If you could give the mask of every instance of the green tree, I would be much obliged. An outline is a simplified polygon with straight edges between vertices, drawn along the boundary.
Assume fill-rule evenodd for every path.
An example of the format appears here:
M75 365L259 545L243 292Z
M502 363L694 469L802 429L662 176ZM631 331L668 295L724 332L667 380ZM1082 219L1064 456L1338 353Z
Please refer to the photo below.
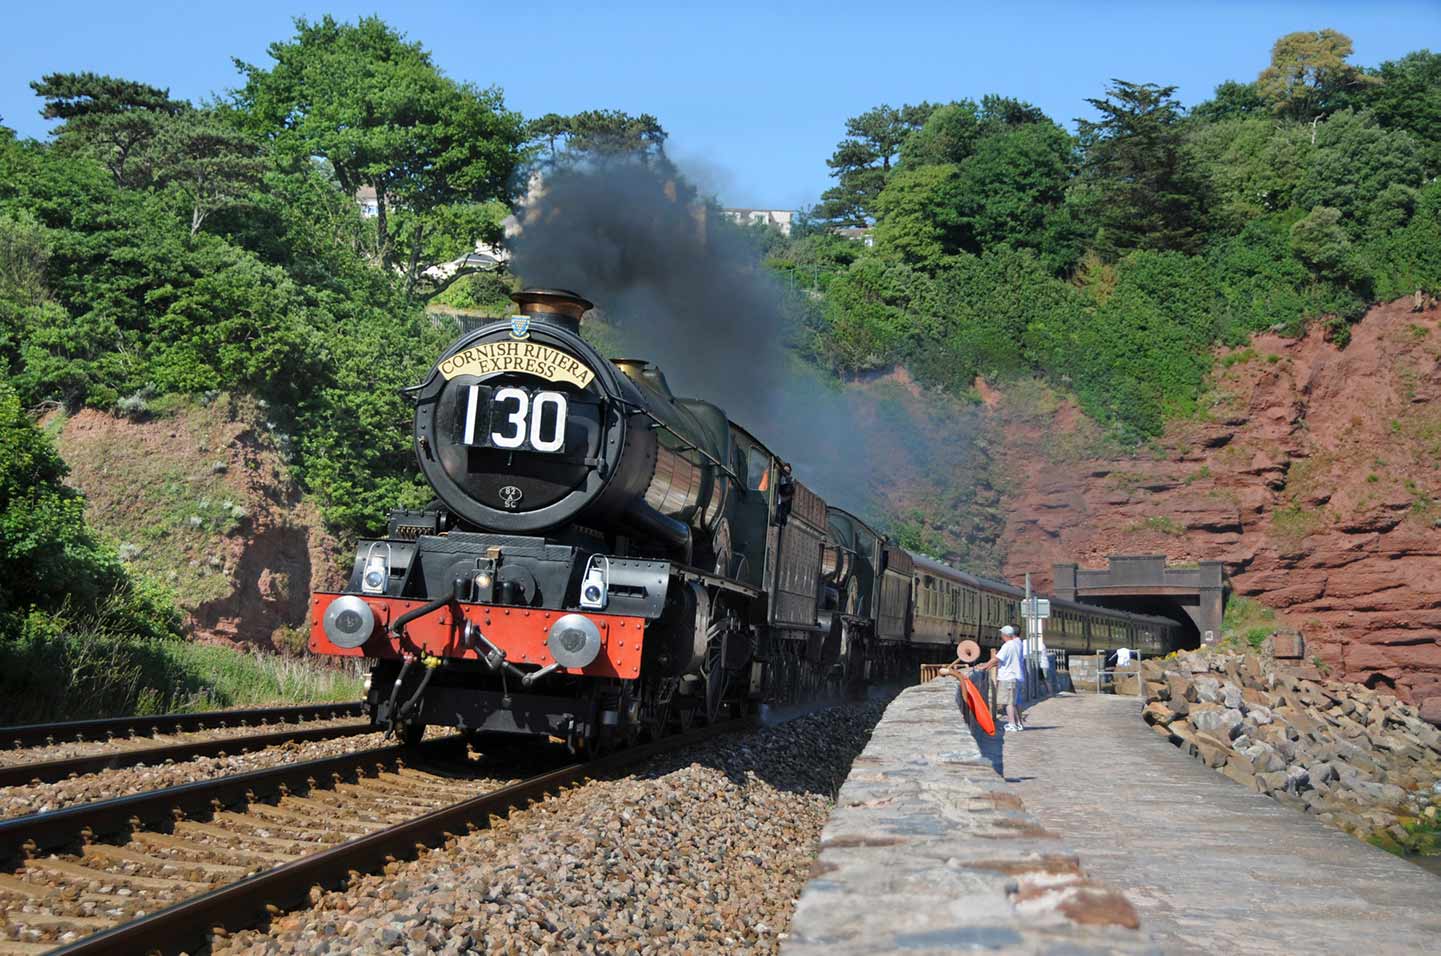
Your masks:
M1286 213L1263 216L1246 223L1237 234L1217 244L1208 254L1220 298L1220 338L1226 344L1236 346L1244 344L1251 334L1275 328L1292 335L1300 335L1309 309L1305 288L1312 280L1311 272L1292 253L1291 228L1296 217L1295 211L1289 209Z
M0 381L0 558L7 570L0 578L0 624L14 624L14 616L32 605L54 609L70 599L80 606L91 605L126 581L117 557L97 540L85 522L85 498L64 482L68 469L49 440L27 416L15 391L8 382Z
M1211 273L1203 259L1173 252L1159 253L1138 250L1117 264L1117 283L1114 292L1094 310L1094 318L1079 328L1070 371L1085 409L1095 417L1117 421L1133 436L1158 435L1167 417L1191 411L1211 366L1211 346L1218 332L1217 300Z
M883 188L904 141L911 132L922 127L936 107L932 104L924 103L896 108L883 104L846 121L847 138L841 142L827 164L839 184L824 192L816 214L838 224L865 226L874 214L873 203Z
M961 163L971 156L983 138L1004 133L1029 124L1047 124L1051 122L1037 107L1023 101L997 95L985 95L980 103L965 99L935 107L922 126L908 134L901 147L901 163L912 166L945 163Z
M144 163L132 164L137 155L153 139L166 118L177 116L190 108L188 103L170 99L168 90L88 71L81 73L53 73L29 84L45 102L41 116L64 121L56 132L61 143L88 151L103 163L120 185L145 182L149 173Z
M1382 128L1371 113L1347 109L1335 113L1315 127L1315 144L1307 156L1305 170L1292 198L1295 205L1307 210L1321 205L1339 210L1346 226L1358 240L1371 231L1400 227L1406 222L1415 201L1416 191L1424 182L1424 158L1414 138L1407 132Z
M1434 177L1441 173L1441 54L1421 50L1410 53L1398 60L1384 62L1371 74L1378 82L1367 92L1366 105L1384 126L1409 132L1416 138L1425 156L1427 174Z
M1350 37L1331 29L1304 31L1287 34L1276 41L1272 49L1271 64L1256 78L1257 91L1277 115L1301 122L1311 123L1348 104L1353 96L1374 81L1358 68L1345 61L1354 53Z
M526 138L539 142L546 150L545 161L551 164L577 161L587 156L625 155L647 160L664 160L664 142L669 136L657 118L650 114L633 115L620 110L591 110L567 116L550 113L526 124Z
M432 213L447 205L505 199L525 134L522 117L506 109L499 88L483 90L445 77L418 43L409 42L377 17L362 18L356 24L342 24L327 16L315 23L298 18L294 39L270 45L271 69L236 62L247 80L234 99L254 131L269 139L278 153L298 164L317 156L327 159L342 189L352 197L363 185L375 189L377 208L377 253L383 262L402 271L412 289L428 264L420 261ZM389 219L392 206L420 218L408 231L408 248L396 249Z
M984 138L977 144L974 154L960 165L960 187L964 194L959 224L961 247L974 253L1004 245L1059 253L1058 269L1068 265L1074 249L1049 249L1055 236L1051 229L1053 217L1065 200L1067 187L1074 172L1073 141L1066 132L1050 122L1024 124Z
M922 126L909 133L901 145L900 164L909 167L959 163L971 155L982 134L982 119L979 105L969 99L937 106Z
M146 150L155 183L160 186L173 186L185 199L190 208L190 232L193 237L212 213L244 200L259 182L265 165L257 144L214 110L189 110L164 120Z
M1228 79L1216 87L1212 99L1199 104L1190 111L1189 119L1205 123L1262 115L1268 111L1268 105L1258 90L1256 83L1242 83Z
M1204 170L1212 191L1210 224L1218 230L1233 234L1252 219L1291 208L1315 146L1310 143L1310 131L1303 125L1278 121L1268 116L1239 116L1210 123L1190 124L1188 132L1188 148Z
M879 248L921 268L935 267L943 257L958 251L961 242L962 208L966 197L960 166L945 164L897 170L873 202L876 219L875 240Z
M1420 191L1413 216L1403 228L1386 234L1370 237L1364 252L1374 283L1374 295L1384 301L1421 292L1435 297L1441 295L1441 180L1433 180Z
M1085 158L1085 173L1098 192L1100 220L1096 244L1104 254L1114 257L1131 249L1197 251L1204 239L1207 186L1203 172L1185 147L1181 108L1173 96L1175 88L1113 80L1105 98L1086 100L1102 115L1098 121L1077 119L1078 131Z
M1348 266L1351 255L1351 244L1346 231L1341 225L1342 211L1330 207L1318 206L1292 226L1290 232L1291 251L1318 274L1329 277L1345 278L1349 272Z
M823 359L833 368L844 373L852 373L887 366L895 362L913 328L902 305L904 301L897 293L888 264L874 257L865 257L858 260L828 283L822 318L825 333L821 345Z

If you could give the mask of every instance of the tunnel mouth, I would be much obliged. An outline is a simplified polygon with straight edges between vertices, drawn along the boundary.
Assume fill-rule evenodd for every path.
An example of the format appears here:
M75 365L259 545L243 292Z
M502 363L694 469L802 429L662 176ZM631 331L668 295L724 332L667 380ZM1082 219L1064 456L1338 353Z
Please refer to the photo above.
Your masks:
M1162 618L1172 621L1181 628L1180 644L1174 650L1193 650L1200 647L1201 637L1199 628L1186 609L1187 605L1184 599L1165 595L1111 595L1103 597L1086 597L1084 603L1116 610ZM1198 602L1193 602L1190 607L1199 607Z

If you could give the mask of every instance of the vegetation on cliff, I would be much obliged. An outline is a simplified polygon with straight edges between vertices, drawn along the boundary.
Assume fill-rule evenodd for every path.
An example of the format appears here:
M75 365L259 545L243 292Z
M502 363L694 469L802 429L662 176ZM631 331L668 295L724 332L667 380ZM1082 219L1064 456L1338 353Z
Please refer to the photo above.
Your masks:
M925 383L964 392L975 379L1037 374L1077 394L1087 412L1131 438L1156 435L1167 418L1192 412L1212 367L1211 348L1272 328L1297 336L1311 320L1325 320L1338 343L1371 302L1441 292L1441 54L1423 50L1367 70L1350 64L1351 42L1333 30L1283 36L1254 82L1223 82L1212 100L1185 110L1171 86L1115 80L1091 103L1097 117L1078 120L1075 136L1031 105L1001 96L871 110L853 119L829 164L837 182L791 242L771 250L772 263L799 285L823 293L810 318L812 353L843 375L903 364ZM867 248L830 233L833 223L868 227L874 244Z

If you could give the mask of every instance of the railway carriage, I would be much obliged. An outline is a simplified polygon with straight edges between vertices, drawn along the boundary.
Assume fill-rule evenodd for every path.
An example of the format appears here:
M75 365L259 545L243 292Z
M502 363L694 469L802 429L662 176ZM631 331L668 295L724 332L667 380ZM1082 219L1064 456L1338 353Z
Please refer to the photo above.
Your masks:
M768 447L710 402L674 396L661 370L641 359L604 360L578 333L589 302L565 290L529 289L514 296L521 314L462 334L407 394L414 404L415 459L437 496L427 508L392 512L385 537L360 541L346 587L312 596L311 648L317 653L363 657L371 662L367 706L375 724L414 741L428 723L457 727L474 734L518 734L560 738L577 751L598 749L770 704L787 704L830 690L913 674L916 662L949 660L960 636L992 643L996 628L1018 620L1021 591L907 552L855 516L826 504ZM1064 607L1060 647L1175 641L1167 623L1082 605Z

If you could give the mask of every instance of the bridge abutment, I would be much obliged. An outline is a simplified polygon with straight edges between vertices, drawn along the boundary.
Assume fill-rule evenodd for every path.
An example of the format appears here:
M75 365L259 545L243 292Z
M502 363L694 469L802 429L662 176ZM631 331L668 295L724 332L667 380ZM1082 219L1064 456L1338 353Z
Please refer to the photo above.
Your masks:
M1119 555L1110 557L1107 569L1084 569L1073 563L1054 564L1054 587L1057 598L1170 618L1186 626L1194 645L1219 642L1226 595L1224 571L1220 561L1203 561L1188 567L1167 566L1165 555Z

